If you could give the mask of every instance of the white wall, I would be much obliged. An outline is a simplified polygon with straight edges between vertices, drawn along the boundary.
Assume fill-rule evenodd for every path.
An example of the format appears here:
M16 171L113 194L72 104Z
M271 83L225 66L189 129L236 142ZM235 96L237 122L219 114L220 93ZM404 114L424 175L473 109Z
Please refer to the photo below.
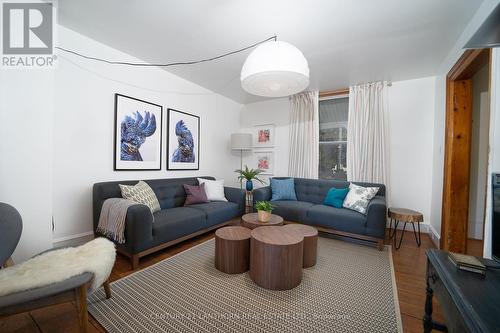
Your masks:
M452 49L439 67L436 79L435 102L434 137L433 171L432 184L431 224L431 231L433 231L434 239L437 245L440 237L441 229L442 196L444 172L444 143L446 88L446 75L459 58L464 52L463 47L499 2L499 0L484 0L482 4L464 30Z
M0 201L13 205L20 213L23 219L23 230L19 245L14 253L13 258L16 262L22 261L39 252L51 247L52 243L51 229L52 191L52 127L53 105L53 84L54 74L52 70L36 69L32 70L14 69L1 70L0 78Z
M389 201L391 205L405 207L421 211L427 224L430 220L431 200L430 194L432 186L432 163L433 145L435 77L429 77L420 79L396 82L388 89L388 103L390 162L390 196ZM288 176L289 146L289 102L287 98L283 98L248 104L244 106L241 118L241 132L251 132L254 125L276 123L276 145L274 149L276 158L275 176ZM250 152L245 158L244 162L252 163ZM256 166L248 164L252 167Z
M489 109L490 105L489 96L489 66L485 66L472 77L472 91L473 95L471 148L470 165L470 180L469 203L468 237L476 239L483 239L483 227L485 215L485 202L487 183L488 153L489 143L489 128L490 114Z
M388 88L388 108L390 152L389 189L391 206L402 207L423 212L425 224L429 224L431 217L432 163L433 150L434 104L435 77L393 82L393 86Z
M258 149L261 150L273 150L275 163L274 170L274 176L288 176L289 146L289 102L288 98L279 98L265 101L246 104L243 108L241 115L240 132L253 133L254 126L266 124L275 124L275 146L271 149ZM255 168L252 152L244 153L243 165L247 164L251 168ZM255 183L256 187L261 186L259 183ZM267 179L267 176L262 178Z
M55 225L54 242L61 242L69 237L82 236L92 232L92 186L95 182L116 180L137 179L172 178L201 175L209 175L226 179L228 184L235 183L234 169L239 165L238 156L233 154L229 149L230 133L236 132L239 128L241 105L158 68L148 68L116 66L93 62L60 52L55 77L55 88L56 94L53 127L54 139L53 158L53 212ZM166 114L169 107L201 116L200 161L200 171L166 171L165 134L163 130L163 158L161 171L113 171L114 99L115 92L152 102L163 106L164 115L163 124L166 129ZM64 47L108 59L118 59L139 62L138 60L59 25L58 30L59 44Z
M492 214L491 213L492 198L491 185L491 173L500 173L500 48L494 48L492 55L491 80L491 91L490 124L490 152L488 170L488 179L486 205L486 214L484 228L484 244L483 253L486 258L491 258L491 252L492 248L491 241Z

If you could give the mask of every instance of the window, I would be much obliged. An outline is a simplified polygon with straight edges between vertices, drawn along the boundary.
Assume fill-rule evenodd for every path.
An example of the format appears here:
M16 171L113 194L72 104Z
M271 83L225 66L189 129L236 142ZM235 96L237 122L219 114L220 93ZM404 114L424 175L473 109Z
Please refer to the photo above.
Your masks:
M347 141L347 132L348 106L349 102L348 98L344 96L321 100L319 102L319 179L326 179L347 180L347 165L346 161Z

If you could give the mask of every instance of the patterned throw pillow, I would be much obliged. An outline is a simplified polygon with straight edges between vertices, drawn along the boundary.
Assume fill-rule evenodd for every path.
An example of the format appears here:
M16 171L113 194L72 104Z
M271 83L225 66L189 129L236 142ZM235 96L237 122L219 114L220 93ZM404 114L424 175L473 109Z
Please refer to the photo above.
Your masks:
M349 191L343 203L343 207L359 212L366 215L367 206L372 198L378 193L379 187L364 187L357 185L351 183L349 187Z
M139 181L136 185L125 185L119 184L123 198L131 200L144 205L148 206L152 213L154 213L161 210L159 202L155 194L151 188L147 183L143 181Z

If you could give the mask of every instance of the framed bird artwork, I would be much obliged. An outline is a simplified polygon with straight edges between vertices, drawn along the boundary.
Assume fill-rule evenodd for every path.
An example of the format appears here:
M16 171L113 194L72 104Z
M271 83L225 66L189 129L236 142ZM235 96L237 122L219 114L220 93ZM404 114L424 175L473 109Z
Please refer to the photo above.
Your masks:
M200 117L195 115L172 109L168 109L167 122L167 170L199 170L200 148L199 149L200 135Z
M162 127L162 106L135 98L119 94L115 94L114 155L114 170L161 170L161 161L162 141L161 137Z

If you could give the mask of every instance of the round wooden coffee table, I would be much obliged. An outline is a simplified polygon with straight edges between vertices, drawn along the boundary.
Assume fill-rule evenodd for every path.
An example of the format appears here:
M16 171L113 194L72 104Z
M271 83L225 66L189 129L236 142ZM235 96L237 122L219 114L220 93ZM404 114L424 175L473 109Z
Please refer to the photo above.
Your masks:
M249 268L250 241L251 235L251 230L247 228L239 226L229 226L218 229L215 233L215 267L219 270L226 273L233 274L246 272Z
M298 233L304 237L303 246L303 267L306 268L311 267L315 265L317 260L317 252L318 232L315 228L307 225L297 224L288 224L283 227L284 228Z
M286 290L291 289L299 285L302 279L303 253L303 237L295 231L286 229L279 226L271 226L267 227L261 227L253 229L251 233L250 268L250 277L256 284L264 288L275 290Z
M415 239L418 246L420 247L421 243L420 223L424 221L423 214L417 211L412 210L403 208L398 208L390 207L388 210L388 216L390 219L390 225L389 236L391 240L394 236L394 243L396 250L400 248L403 238L406 226L407 223L411 223L413 228ZM398 244L396 232L399 222L404 222L403 231L402 229L401 237ZM418 232L418 239L417 236L417 232L415 228L415 223L417 224ZM394 231L392 231L392 223L394 219Z
M262 222L258 220L258 213L250 213L242 216L241 221L242 226L246 227L250 229L254 229L261 226L274 226L283 225L283 218L277 215L271 214L271 217L269 222Z

